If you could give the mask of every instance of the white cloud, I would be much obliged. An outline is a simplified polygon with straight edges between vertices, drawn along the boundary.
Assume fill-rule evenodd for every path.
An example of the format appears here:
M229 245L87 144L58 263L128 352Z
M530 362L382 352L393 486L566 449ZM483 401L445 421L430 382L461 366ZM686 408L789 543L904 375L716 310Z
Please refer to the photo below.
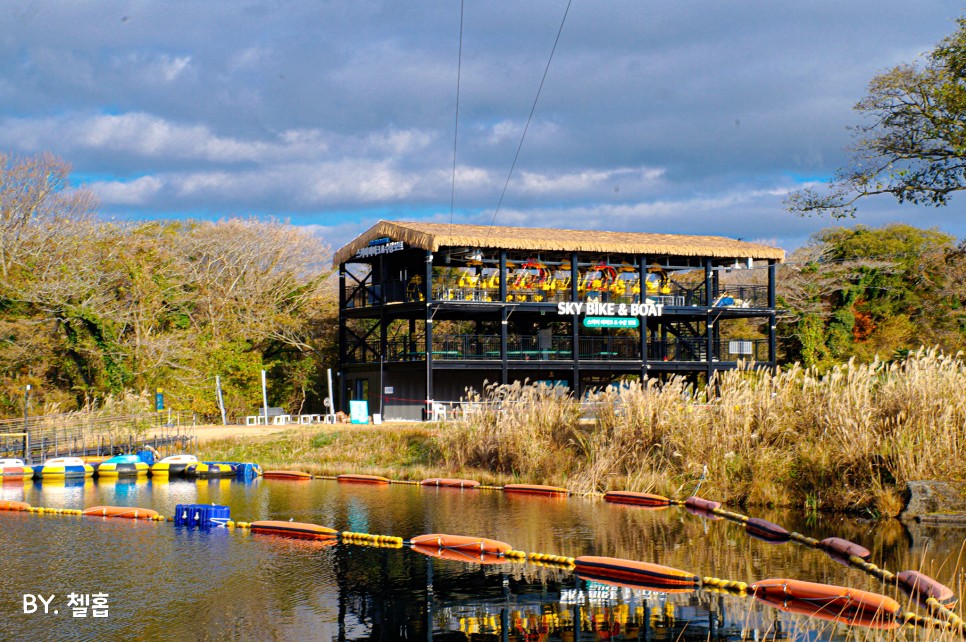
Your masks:
M100 181L94 182L89 185L103 205L109 205L144 206L162 189L163 182L155 176L144 176L131 181Z

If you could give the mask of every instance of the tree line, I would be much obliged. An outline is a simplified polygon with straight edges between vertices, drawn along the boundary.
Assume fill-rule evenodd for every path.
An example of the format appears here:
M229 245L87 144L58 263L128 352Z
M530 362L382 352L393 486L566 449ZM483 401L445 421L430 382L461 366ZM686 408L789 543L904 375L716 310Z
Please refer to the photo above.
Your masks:
M13 417L23 412L23 387L31 384L34 412L74 410L141 393L142 410L149 410L150 392L162 387L170 406L217 418L214 378L220 376L228 416L252 415L260 404L260 370L269 370L269 401L290 411L322 412L326 368L336 367L337 295L326 244L303 228L275 220L169 221L114 222L98 219L93 194L69 185L69 165L46 154L22 159L0 154L0 414ZM800 363L823 370L853 358L862 361L897 359L923 345L954 353L966 347L966 245L937 230L897 224L874 230L863 226L828 228L816 234L806 246L791 253L778 272L778 306L786 311L779 323L779 360L784 364Z
M332 340L336 314L328 247L310 232L282 222L235 219L216 222L176 221L113 222L97 218L92 193L69 186L69 164L49 154L23 158L0 154L0 367L4 375L0 396L0 413L13 417L22 411L23 388L30 383L35 403L48 410L71 410L102 403L107 398L163 388L170 405L212 417L218 415L213 379L219 374L229 415L249 414L260 404L260 370L268 369L272 402L296 410L306 406L319 407L320 373L334 362Z

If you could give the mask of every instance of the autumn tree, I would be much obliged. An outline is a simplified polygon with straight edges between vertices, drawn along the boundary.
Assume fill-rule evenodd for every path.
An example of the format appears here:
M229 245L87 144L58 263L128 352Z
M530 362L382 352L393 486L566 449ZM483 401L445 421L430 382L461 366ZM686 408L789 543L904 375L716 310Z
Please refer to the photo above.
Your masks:
M855 357L868 361L876 356L888 358L923 345L955 352L964 346L963 310L966 303L966 287L959 276L964 268L963 249L953 245L954 238L934 229L926 230L896 223L876 230L864 226L827 228L814 235L809 244L793 253L782 267L778 282L780 305L791 312L781 325L786 359L824 367Z
M952 193L966 188L966 18L958 18L957 30L938 44L926 57L922 65L904 64L875 76L869 84L868 93L854 108L863 118L864 123L851 128L856 141L850 149L851 160L824 189L805 189L791 194L786 203L790 211L801 214L827 213L836 218L855 215L857 201L870 195L891 194L900 202L941 206L947 203Z

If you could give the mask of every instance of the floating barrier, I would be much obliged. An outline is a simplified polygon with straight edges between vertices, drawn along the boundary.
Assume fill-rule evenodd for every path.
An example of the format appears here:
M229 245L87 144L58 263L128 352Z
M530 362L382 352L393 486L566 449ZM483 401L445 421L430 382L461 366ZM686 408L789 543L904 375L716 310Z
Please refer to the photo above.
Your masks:
M80 457L56 457L48 460L42 464L33 466L33 470L34 476L44 479L72 479L93 477L94 469L92 465L85 463Z
M159 514L156 510L134 507L100 506L96 506L82 510L82 514L86 516L114 517L132 519L139 519L158 520Z
M751 535L769 542L777 543L781 543L789 541L790 537L789 531L778 525L763 519L757 518L748 518L745 524L746 531Z
M266 479L276 479L300 481L307 481L312 479L312 475L303 471L283 470L271 470L262 472L262 477Z
M710 521L719 521L725 518L714 511L687 505L684 505L684 509L691 514Z
M856 556L862 560L868 560L871 556L871 552L864 547L844 539L836 537L830 537L824 539L819 542L819 547L827 551L841 556L847 559L852 556Z
M592 576L619 581L629 581L633 583L640 583L655 587L674 588L693 586L698 584L699 577L691 573L673 568L650 563L608 557L590 556L581 556L574 560L577 573L582 576Z
M939 604L951 609L957 604L958 599L953 590L932 578L914 570L907 570L896 573L896 578L899 588L906 594L924 603L930 598L934 598Z
M418 553L435 558L467 563L472 563L488 565L510 563L510 560L498 554L475 552L471 550L463 550L413 544L411 548Z
M425 486L429 486L453 488L476 488L481 485L479 481L462 479L446 478L431 478L420 481L419 484Z
M391 481L387 478L373 475L355 474L344 474L336 476L336 480L341 483L361 483L377 485L388 485Z
M608 502L656 508L663 508L671 505L671 500L666 497L659 495L647 493L627 491L610 491L604 494L604 500Z
M695 496L691 496L684 501L685 506L703 511L710 512L720 509L721 503L719 502L705 499Z
M230 510L228 506L201 504L178 504L175 511L174 522L176 526L197 526L202 527L225 526L230 519Z
M11 511L26 511L32 507L27 502L8 500L0 500L0 510Z
M628 580L616 580L606 575L599 575L595 573L579 571L576 574L579 578L597 583L615 587L673 594L693 592L698 589L698 585L688 586L669 586L662 583L654 583L643 580L638 581Z
M504 542L485 538L443 534L428 534L414 537L409 541L415 546L433 547L492 554L497 555L502 555L511 550L512 546Z
M27 465L20 459L5 458L7 459L0 459L0 477L4 481L8 481L28 479L32 478L34 473L33 468Z
M149 465L141 460L140 456L134 455L118 455L92 465L98 477L112 478L117 477L133 477L146 476L149 471Z
M777 596L755 595L757 600L785 612L795 613L852 626L861 626L884 630L898 628L901 623L891 614L879 611L859 609L796 599Z
M339 532L334 529L310 523L292 522L269 520L251 522L250 529L254 533L282 536L291 538L319 540L324 539L330 539L334 542Z
M545 485L521 484L507 484L502 487L503 491L507 493L530 494L549 496L568 496L570 491L565 488Z
M150 471L152 476L163 475L174 476L184 475L186 468L190 465L199 463L199 460L193 455L180 454L166 457L150 466Z
M394 548L401 548L404 543L403 538L394 536L376 535L366 533L352 532L339 532L340 540L346 543L358 545Z
M701 579L702 587L708 590L713 590L741 596L745 596L748 588L748 584L742 581L727 580L713 577L704 577Z
M857 589L790 579L766 579L754 583L750 586L756 597L771 597L781 599L792 599L817 602L830 608L863 610L895 616L899 612L900 604L890 597Z

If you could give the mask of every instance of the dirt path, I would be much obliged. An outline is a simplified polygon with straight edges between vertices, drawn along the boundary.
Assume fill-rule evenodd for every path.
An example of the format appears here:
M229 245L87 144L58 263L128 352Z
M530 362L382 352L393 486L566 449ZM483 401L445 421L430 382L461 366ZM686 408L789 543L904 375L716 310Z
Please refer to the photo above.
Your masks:
M282 432L299 427L295 425L267 426L262 425L258 426L218 425L200 425L195 428L195 433L198 443L201 443L213 440L234 437L244 438L253 437L258 437Z

